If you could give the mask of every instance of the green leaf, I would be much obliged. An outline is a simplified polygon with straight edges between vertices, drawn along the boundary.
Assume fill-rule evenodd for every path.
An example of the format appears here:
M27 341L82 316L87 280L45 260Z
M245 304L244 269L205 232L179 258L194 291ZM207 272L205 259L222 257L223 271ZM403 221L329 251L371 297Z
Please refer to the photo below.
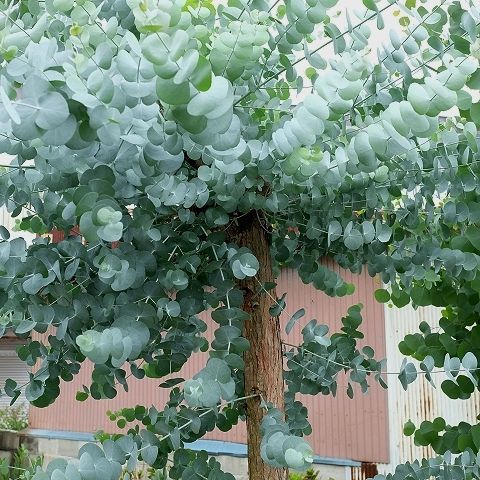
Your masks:
M76 397L75 395L76 400L81 402L85 401L89 398L89 394L86 392L85 392L80 391L76 392Z
M285 453L285 461L287 464L289 468L296 470L302 470L304 466L304 460L302 454L292 448L289 448Z
M284 293L281 298L276 299L274 304L270 307L269 312L272 317L278 317L285 310L286 306L285 297L286 297L286 293Z
M467 352L464 357L463 356L462 363L463 367L467 370L476 370L478 364L476 356L471 352Z
M395 294L392 293L391 298L390 298L393 304L398 308L402 308L410 303L410 297L406 292L402 291L399 292Z
M401 368L400 373L398 376L404 390L407 390L408 385L416 380L417 374L416 368L414 364L404 359Z
M327 23L324 28L327 35L333 40L334 46L334 50L336 54L342 53L346 48L346 44L345 40L337 26L332 23Z
M472 425L471 430L472 439L477 449L480 449L480 425L478 424L476 425Z
M231 378L231 373L230 369L224 360L216 358L210 358L205 368L205 372L208 373L208 377L215 381L220 383L225 384L229 382Z
M456 399L460 398L461 394L461 391L458 385L451 380L446 380L442 382L441 387L442 391L450 398L452 399Z
M62 95L56 92L50 92L39 97L37 105L33 106L38 112L35 121L38 126L39 127L46 130L50 130L59 126L69 118L69 111L67 103Z
M77 126L76 120L74 116L70 115L63 123L56 127L45 132L41 137L42 141L46 145L58 146L67 144L71 140L75 133Z
M470 88L478 90L480 87L480 69L477 70L477 71L472 74L466 85Z
M328 228L328 236L327 238L328 246L330 246L332 242L338 240L341 236L343 230L341 225L338 221L334 220L334 221L330 222Z
M31 375L29 383L26 388L25 391L25 395L28 401L32 402L36 400L43 395L44 391L44 387L41 381L33 379L33 374L29 374Z
M412 421L408 420L404 425L403 430L403 434L406 436L410 436L414 434L416 429L416 428Z
M364 243L368 244L372 242L375 238L375 229L373 225L370 221L366 221L362 223L362 231Z
M0 86L0 99L3 106L3 107L8 114L12 121L18 124L22 123L21 122L21 119L8 96L3 87Z
M465 233L466 237L476 250L480 252L480 228L479 228L474 225L471 225L466 228Z
M157 77L156 90L157 95L159 99L167 104L172 105L183 105L188 103L191 97L191 88L189 82L187 81L181 84L176 84L170 79L164 79L160 77Z
M255 276L258 271L259 267L259 262L253 254L249 253L244 253L239 256L239 258L235 259L232 264L232 270L235 277L239 279L242 279L246 277L251 277Z
M357 250L363 246L364 242L364 238L361 232L355 228L352 228L349 232L345 231L344 238L344 243L347 248L351 250Z
M207 91L211 87L212 79L212 74L210 62L204 57L200 56L196 67L190 78L191 83L200 91L203 92Z
M171 388L175 386L176 385L180 384L185 381L183 378L173 378L159 384L160 389L161 388Z
M411 295L412 302L417 306L427 306L432 304L431 295L430 297L430 292L423 287L414 287L411 291L410 295Z
M391 298L390 294L387 290L383 289L376 289L374 293L375 299L380 303L385 303L389 302Z
M24 281L22 285L24 292L31 295L36 295L41 289L49 284L54 280L55 276L54 272L50 272L48 276L46 277L39 273L34 274Z
M430 98L424 86L417 83L412 83L409 88L407 98L413 108L418 114L422 115L426 114L430 106Z
M155 462L157 458L158 454L158 446L154 445L145 445L147 446L142 446L141 453L143 461L148 464L152 466Z
M60 11L65 12L66 12L72 9L74 5L74 0L54 0L53 3L54 8Z
M305 309L302 308L295 312L289 320L286 325L285 328L286 333L289 334L299 319L303 317L305 314Z
M471 120L478 126L476 127L480 127L480 102L478 102L471 105L470 110L470 114Z
M5 459L0 459L0 475L6 477L4 478L9 478L6 476L8 476L10 468L8 461L8 459L4 458Z
M375 226L377 238L380 242L385 243L389 242L392 236L392 229L389 225L382 223L378 220L377 219Z
M373 11L378 11L378 8L375 0L362 0L366 8Z
M213 112L217 111L221 112L219 116L227 110L229 106L229 102L228 98L231 94L230 90L231 86L228 80L222 77L215 76L212 81L210 87L207 91L201 91L188 102L187 110L190 115L197 116L201 116L206 115L216 119L216 115L212 116Z
M104 240L108 242L114 242L120 240L122 236L123 229L123 225L121 222L109 224L99 228L97 231L98 236Z

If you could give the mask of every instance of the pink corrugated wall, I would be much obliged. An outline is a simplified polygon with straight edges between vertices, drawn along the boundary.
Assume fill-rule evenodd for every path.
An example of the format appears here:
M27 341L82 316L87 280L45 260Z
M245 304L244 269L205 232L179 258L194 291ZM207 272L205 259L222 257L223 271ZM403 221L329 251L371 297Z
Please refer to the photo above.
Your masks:
M346 383L342 377L339 383L339 390L336 398L320 396L305 398L314 432L311 439L317 455L383 463L388 462L387 401L386 392L371 380L372 387L366 396L357 391L353 401L344 394ZM146 379L141 381L131 378L128 393L120 391L115 399L98 401L90 400L80 403L75 400L75 393L90 382L91 366L86 364L74 381L62 384L62 394L53 405L45 409L31 408L30 419L32 428L91 432L101 429L109 432L116 430L115 425L104 415L107 410L113 411L138 404L162 406L167 398L167 391L156 386L162 381ZM358 276L342 271L337 267L332 267L342 274L344 279L355 284L357 288L354 294L348 297L333 299L309 286L304 285L293 270L285 270L279 278L277 293L288 292L286 311L283 316L285 321L297 310L303 307L306 311L303 324L315 317L321 323L329 324L332 333L340 327L340 320L350 306L357 303L363 304L365 342L375 348L377 358L385 357L385 329L383 307L374 301L373 292L379 286L376 280L364 273ZM229 433L213 432L206 438L236 442L245 442L245 425L239 425ZM204 364L206 357L201 354L189 361L183 373L186 378L196 373ZM295 344L300 343L301 321L289 335L287 342Z

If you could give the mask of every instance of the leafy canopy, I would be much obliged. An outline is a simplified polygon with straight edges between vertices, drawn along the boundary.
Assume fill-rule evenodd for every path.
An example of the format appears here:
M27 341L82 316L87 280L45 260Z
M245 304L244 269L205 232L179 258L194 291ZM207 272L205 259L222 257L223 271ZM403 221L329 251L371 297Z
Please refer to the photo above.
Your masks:
M59 244L40 236L30 246L0 226L0 334L10 329L24 339L32 332L51 332L47 342L29 341L18 353L29 366L42 362L26 388L27 397L35 406L46 407L58 398L61 381L70 381L87 358L95 364L91 385L76 398L113 398L130 376L162 378L180 370L194 352L209 350L210 360L193 379L169 378L162 385L172 390L164 410L139 406L113 415L121 427L138 419L143 425L132 428L128 434L83 447L77 463L60 459L34 475L34 480L113 480L120 476L123 464L132 471L138 459L161 469L171 452L175 450L171 479L232 479L214 460L183 447L216 427L228 431L243 414L243 354L250 346L241 333L247 317L238 281L255 277L261 265L249 249L228 241L224 232L237 217L255 212L271 233L274 266L296 268L302 280L332 296L352 293L352 287L318 261L326 255L356 273L364 267L390 285L391 292L378 291L377 300L447 307L440 333L432 333L427 326L401 343L402 352L421 360L427 376L436 365L451 372L442 389L453 398L467 398L477 386L480 243L479 160L480 12L475 1L436 1L430 8L416 0L364 0L360 10L344 15L345 31L335 9L338 0L230 0L217 5L208 0L24 0L0 4L0 151L13 157L0 179L0 201L14 217L26 212L19 228L39 234L60 229L66 236ZM306 413L295 394L336 394L336 378L343 369L349 373L348 395L353 395L352 382L368 389L367 376L373 374L382 383L382 366L370 348L358 349L360 306L352 307L343 321L342 332L327 336L327 328L312 321L303 330L303 344L287 351L286 418L271 404L263 424L262 457L272 465L303 469L313 461L313 450L300 436L311 432ZM437 452L466 451L453 465L478 477L478 426L452 427L437 425L415 431L416 441L434 445ZM426 464L400 467L397 477L441 477L449 456ZM374 54L368 50L373 30L384 28L383 14L397 14L401 26L389 32L389 41ZM205 338L206 325L197 315L211 309L216 331L211 344ZM417 377L415 366L406 362L399 377L405 387ZM3 391L15 401L21 388L10 379ZM270 312L276 317L286 305L280 298ZM303 314L300 310L290 320L289 331Z

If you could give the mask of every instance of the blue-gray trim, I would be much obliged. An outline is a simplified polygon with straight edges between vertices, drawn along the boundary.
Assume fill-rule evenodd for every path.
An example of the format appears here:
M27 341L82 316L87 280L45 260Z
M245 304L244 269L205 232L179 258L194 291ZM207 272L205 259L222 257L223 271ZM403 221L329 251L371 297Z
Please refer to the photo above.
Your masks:
M213 455L224 455L245 458L247 455L247 448L246 444L213 440L198 440L188 445L191 450L204 450ZM22 434L32 437L37 438L57 439L62 440L80 441L85 442L90 441L94 441L94 437L91 433L54 430L38 429L29 429L22 432ZM329 457L315 456L314 461L315 464L326 465L347 466L354 467L361 466L361 462L347 459L335 458Z
M62 440L80 441L85 442L90 442L95 441L94 435L90 433L83 432L65 431L58 430L36 429L28 429L21 432L21 434L27 436L35 438L57 439Z

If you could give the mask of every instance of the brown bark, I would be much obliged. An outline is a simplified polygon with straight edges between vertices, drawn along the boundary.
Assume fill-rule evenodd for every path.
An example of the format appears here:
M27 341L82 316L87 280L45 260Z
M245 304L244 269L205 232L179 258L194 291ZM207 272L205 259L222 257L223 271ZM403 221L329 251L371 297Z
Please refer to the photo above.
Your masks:
M244 293L244 310L250 315L250 319L245 322L244 335L250 342L250 350L244 355L245 365L245 395L259 393L265 402L270 402L282 411L284 410L284 395L282 349L279 323L277 319L270 316L269 309L273 302L269 295L264 292L258 293L261 284L274 281L268 236L255 212L240 218L234 227L229 228L228 232L230 240L240 246L248 247L256 257L261 265L256 278L248 278L240 283ZM259 396L247 400L248 471L250 480L286 480L288 471L271 467L261 460L260 449L261 438L260 425L265 412L260 406L261 400ZM275 289L269 291L270 295L275 298Z

